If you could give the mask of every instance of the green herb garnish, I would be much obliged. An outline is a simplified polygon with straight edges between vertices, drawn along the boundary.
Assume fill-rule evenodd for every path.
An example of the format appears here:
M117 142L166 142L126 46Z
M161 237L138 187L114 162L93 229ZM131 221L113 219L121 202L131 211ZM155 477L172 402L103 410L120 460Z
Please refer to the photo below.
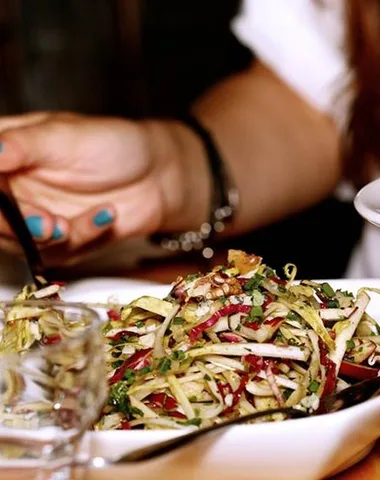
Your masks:
M310 383L310 384L308 388L310 392L315 393L318 391L320 384L318 381L314 380Z
M151 366L147 366L138 371L139 375L146 375L146 374L151 372L152 371L152 367Z
M173 320L173 324L176 325L180 325L184 323L186 321L181 317L175 317Z
M355 346L355 344L353 340L351 339L347 341L346 342L346 349L349 350L353 349Z
M194 419L190 419L184 422L183 421L183 425L188 426L192 425L193 426L198 426L198 428L201 424L201 419L199 418L192 418Z
M171 360L168 358L163 358L165 359L161 359L158 366L159 371L162 375L166 375L169 371L171 368Z
M181 350L177 350L172 353L172 359L180 361L185 359L186 355L184 354L186 353Z
M333 288L327 282L323 282L325 283L322 283L321 288L322 292L326 297L331 298L335 296L335 292Z
M128 385L126 381L119 381L110 387L109 394L108 403L114 407L115 407L117 411L127 414L131 414L131 407L128 395Z
M253 277L247 281L243 288L244 288L245 291L251 291L254 289L258 288L265 277L264 276L259 274L255 274L254 277Z
M330 308L339 308L340 306L339 301L336 299L332 299L334 300L328 300L327 303L327 307Z

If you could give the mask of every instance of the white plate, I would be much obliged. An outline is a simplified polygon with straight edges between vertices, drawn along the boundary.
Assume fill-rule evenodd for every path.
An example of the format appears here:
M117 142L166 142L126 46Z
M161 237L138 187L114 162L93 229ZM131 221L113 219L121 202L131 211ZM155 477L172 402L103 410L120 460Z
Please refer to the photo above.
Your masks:
M380 227L380 178L371 182L362 188L356 196L354 202L355 207L360 214L368 221L378 227Z
M329 476L355 463L368 453L374 443L380 436L380 397L349 409L326 416L275 423L235 426L224 432L198 442L177 452L140 465L125 466L123 478L156 479L166 479L180 475L180 480L190 479L228 479L241 480L246 479L275 480L314 480ZM67 287L65 299L69 301L98 302L107 301L110 296L116 297L120 302L127 302L141 295L151 295L162 296L168 292L170 287L143 282L109 279L95 279L76 283ZM88 432L80 450L83 455L91 454L111 458L139 447L161 440L180 435L182 431L171 431L128 431ZM329 281L334 287L356 292L359 287L364 286L380 288L380 280L343 280ZM380 319L380 296L371 295L373 299L368 310L374 317ZM0 288L0 298L3 299L6 292Z

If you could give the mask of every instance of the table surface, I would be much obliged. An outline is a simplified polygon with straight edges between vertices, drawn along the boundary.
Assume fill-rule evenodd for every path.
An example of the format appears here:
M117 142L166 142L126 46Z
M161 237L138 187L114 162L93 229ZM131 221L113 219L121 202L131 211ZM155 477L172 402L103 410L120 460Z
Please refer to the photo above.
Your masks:
M168 284L175 280L177 276L206 270L203 264L194 262L165 261L165 263L159 262L152 262L149 266L141 268L135 271L127 272L117 272L117 274L123 277L143 279L161 283ZM374 448L368 456L356 465L342 473L334 477L334 480L380 480L380 438ZM116 480L120 479L127 480L132 480L129 468L121 465L103 470L82 472L75 475L75 480ZM24 472L14 472L1 473L1 480L26 480L33 479ZM173 476L179 476L181 480L194 480L194 473L181 470L180 472L173 472ZM207 480L220 480L220 475L214 476L207 475ZM217 258L214 263L219 263L221 258ZM249 474L249 478L255 478Z

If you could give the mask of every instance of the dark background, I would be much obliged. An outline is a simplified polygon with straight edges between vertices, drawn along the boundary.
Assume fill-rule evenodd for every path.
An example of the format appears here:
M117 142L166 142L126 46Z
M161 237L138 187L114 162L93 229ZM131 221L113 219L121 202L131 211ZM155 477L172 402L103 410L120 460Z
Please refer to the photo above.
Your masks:
M252 60L252 54L237 41L230 31L230 22L240 9L240 1L236 0L0 0L0 113L16 113L37 110L69 110L93 114L116 115L140 118L145 116L176 117L186 110L194 99L219 80L248 66ZM362 223L351 204L344 204L332 199L328 199L316 207L272 226L226 243L222 248L240 248L263 256L266 262L279 270L287 262L297 263L301 278L338 278L343 274L352 248L360 236Z

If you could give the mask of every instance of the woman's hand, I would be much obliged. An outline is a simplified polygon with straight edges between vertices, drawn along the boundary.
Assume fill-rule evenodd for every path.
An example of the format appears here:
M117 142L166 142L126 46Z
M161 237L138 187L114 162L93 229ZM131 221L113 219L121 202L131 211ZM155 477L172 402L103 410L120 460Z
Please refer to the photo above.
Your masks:
M200 172L207 181L207 170L202 172L202 164L195 177L191 172L198 162L189 151L199 157L203 153L196 137L184 127L178 124L151 122L138 123L119 119L96 118L63 113L57 114L38 113L16 117L5 117L0 120L0 139L2 146L0 157L0 173L8 173L16 196L28 218L28 222L34 236L45 245L48 261L54 264L72 261L88 251L92 244L98 245L102 238L108 241L153 233L160 229L172 229L197 225L204 216L198 198L195 202L189 198L189 182L194 183ZM0 219L0 247L14 251L18 248L4 222ZM207 210L206 203L203 208L205 215Z

